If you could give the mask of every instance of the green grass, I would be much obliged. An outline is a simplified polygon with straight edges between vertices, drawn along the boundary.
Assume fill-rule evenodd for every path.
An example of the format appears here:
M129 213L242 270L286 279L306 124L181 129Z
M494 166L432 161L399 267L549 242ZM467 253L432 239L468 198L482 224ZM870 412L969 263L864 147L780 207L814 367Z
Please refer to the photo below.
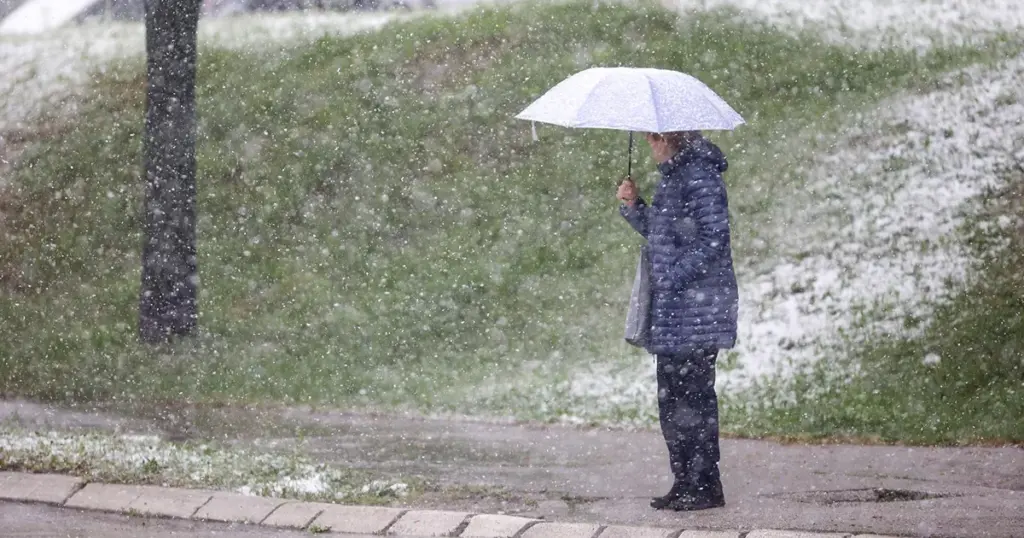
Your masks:
M740 433L753 436L768 435L801 438L869 439L874 441L930 444L1019 443L1024 441L1024 324L1024 228L994 226L1000 217L1018 219L1024 208L1024 173L1011 171L1007 187L985 195L980 213L968 220L966 235L978 261L966 285L947 301L939 304L924 332L884 335L841 359L821 362L805 374L759 387L746 401L756 402L754 410L727 407L728 422Z
M841 117L900 89L926 87L950 69L1004 57L1020 44L995 43L989 48L940 48L925 55L895 50L860 52L738 21L722 11L677 18L661 8L581 3L481 11L461 20L427 19L393 25L376 34L320 40L309 46L275 52L245 53L203 49L199 65L199 235L202 335L167 349L150 350L135 343L139 265L140 149L144 80L138 61L98 74L75 118L50 124L16 164L0 200L0 287L0 392L57 401L186 400L313 402L318 404L529 414L529 397L510 410L477 395L537 360L563 373L598 356L635 354L620 341L621 321L638 240L617 217L613 186L625 171L625 134L540 127L541 142L531 143L529 125L511 118L534 98L572 72L596 65L645 65L691 72L721 93L750 123L734 133L713 136L731 158L729 181L738 261L749 266L771 257L770 218L777 201L802 185L797 167L814 148L801 134L834 131Z

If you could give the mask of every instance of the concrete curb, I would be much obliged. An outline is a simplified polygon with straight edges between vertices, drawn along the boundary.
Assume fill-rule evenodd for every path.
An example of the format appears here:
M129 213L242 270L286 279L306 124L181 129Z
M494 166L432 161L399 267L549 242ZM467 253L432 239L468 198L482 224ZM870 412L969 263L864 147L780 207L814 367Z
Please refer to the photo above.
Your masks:
M896 538L869 534L847 533L817 533L762 529L743 532L736 530L713 531L676 528L609 526L573 523L560 523L514 516L429 510L411 510L387 507L341 505L242 495L231 492L150 486L134 486L97 483L66 475L0 472L0 501L42 503L70 508L204 521L229 522L298 529L337 534L370 534L405 537L492 538Z

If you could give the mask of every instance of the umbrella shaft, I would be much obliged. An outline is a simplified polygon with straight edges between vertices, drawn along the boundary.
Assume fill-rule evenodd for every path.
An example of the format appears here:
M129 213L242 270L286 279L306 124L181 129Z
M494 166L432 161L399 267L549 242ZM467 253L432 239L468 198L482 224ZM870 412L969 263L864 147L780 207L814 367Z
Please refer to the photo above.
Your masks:
M634 142L633 131L629 131L628 159L627 170L627 177L631 179L631 172L632 158L633 146Z

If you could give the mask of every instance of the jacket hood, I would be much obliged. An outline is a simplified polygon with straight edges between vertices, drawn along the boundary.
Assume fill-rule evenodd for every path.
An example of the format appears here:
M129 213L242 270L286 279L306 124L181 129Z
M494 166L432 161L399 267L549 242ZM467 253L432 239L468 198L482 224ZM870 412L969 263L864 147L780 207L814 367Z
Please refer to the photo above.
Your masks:
M716 167L720 173L726 172L728 168L728 162L724 154L719 147L704 138L698 145L701 146L702 157L709 161L712 165Z
M683 149L667 162L663 163L658 166L661 172L668 174L677 167L687 164L702 161L702 165L712 167L720 173L726 172L728 168L728 162L723 152L714 144L705 138L701 139Z

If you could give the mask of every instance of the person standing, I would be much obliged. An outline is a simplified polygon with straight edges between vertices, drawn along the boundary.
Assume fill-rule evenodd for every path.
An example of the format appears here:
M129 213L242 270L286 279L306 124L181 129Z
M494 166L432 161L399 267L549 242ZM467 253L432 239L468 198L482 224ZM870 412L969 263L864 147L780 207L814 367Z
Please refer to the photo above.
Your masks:
M617 198L622 201L619 214L648 241L651 266L651 331L646 350L656 357L660 425L666 442L674 484L668 493L651 501L652 508L685 511L724 507L725 501L720 475L718 405L715 387L715 368L719 350L734 347L737 336L738 292L732 259L727 194L722 175L729 167L724 154L698 131L645 134L661 176L650 206L639 195L635 183L628 176L618 187Z

